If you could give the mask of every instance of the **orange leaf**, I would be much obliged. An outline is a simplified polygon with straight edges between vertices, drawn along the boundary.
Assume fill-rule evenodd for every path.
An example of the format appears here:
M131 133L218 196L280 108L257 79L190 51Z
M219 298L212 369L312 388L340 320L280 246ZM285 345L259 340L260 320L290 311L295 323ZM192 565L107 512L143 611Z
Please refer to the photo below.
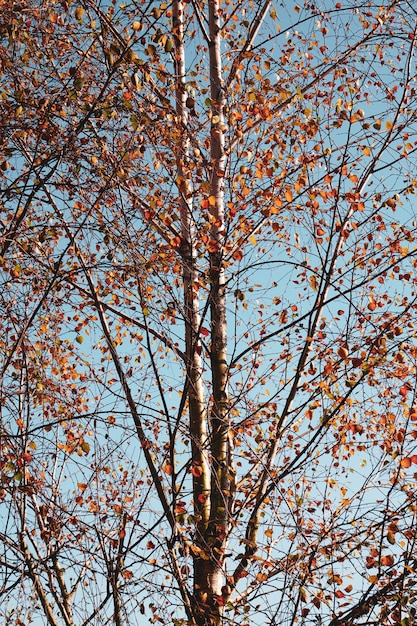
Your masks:
M386 555L381 557L381 565L389 567L393 565L394 563L394 559L393 555L389 554L391 555Z
M402 459L400 464L402 468L408 468L411 466L412 462L410 458L408 457Z
M258 572L257 576L256 574L256 579L260 582L265 582L268 578L268 577L265 573L261 572Z
M400 395L405 398L410 390L408 386L409 385L404 385L400 388L399 393Z
M279 317L279 322L282 324L286 324L288 320L288 312L287 310L283 310Z
M171 237L170 242L171 246L175 248L179 248L181 245L181 238L178 236L176 236L172 238Z

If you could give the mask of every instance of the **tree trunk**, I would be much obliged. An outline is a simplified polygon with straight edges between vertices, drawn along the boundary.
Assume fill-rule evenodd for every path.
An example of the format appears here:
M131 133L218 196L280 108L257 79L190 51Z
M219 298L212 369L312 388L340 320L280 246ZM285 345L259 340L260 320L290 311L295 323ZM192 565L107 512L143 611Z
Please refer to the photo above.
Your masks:
M223 111L225 102L223 88L220 46L221 35L217 0L210 0L209 5L209 39L211 114L211 132L210 153L211 159L210 202L209 202L212 221L210 263L210 296L211 340L210 353L212 376L212 403L210 419L210 453L211 461L210 516L205 535L205 559L198 559L195 563L195 591L200 605L201 611L197 619L201 626L221 624L225 576L224 571L224 557L228 535L230 500L230 478L232 470L229 460L229 419L227 381L228 376L227 361L226 305L225 296L225 271L223 257L225 231L223 182L226 166L226 157L224 149L224 134L225 128Z

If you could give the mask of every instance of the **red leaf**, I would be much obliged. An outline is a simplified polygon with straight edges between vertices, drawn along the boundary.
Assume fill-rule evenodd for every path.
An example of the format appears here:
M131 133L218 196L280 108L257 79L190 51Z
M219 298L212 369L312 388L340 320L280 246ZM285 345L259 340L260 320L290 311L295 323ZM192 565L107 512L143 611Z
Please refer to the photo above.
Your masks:
M203 471L201 466L199 465L195 465L190 469L191 473L195 478L199 478L202 475Z

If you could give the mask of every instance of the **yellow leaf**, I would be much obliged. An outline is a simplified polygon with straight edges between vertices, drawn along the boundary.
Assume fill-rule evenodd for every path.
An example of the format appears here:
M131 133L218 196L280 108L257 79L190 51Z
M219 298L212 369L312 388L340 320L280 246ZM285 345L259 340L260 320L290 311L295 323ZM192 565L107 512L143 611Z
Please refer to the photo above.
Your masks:
M309 281L311 286L313 290L317 291L318 287L317 280L315 275L311 276L310 275Z
M249 239L252 244L255 245L257 244L256 238L252 235L251 235Z
M285 193L285 197L287 201L287 202L291 202L293 198L293 196L291 190L287 190Z
M82 442L81 444L81 448L84 453L87 454L89 453L90 449L90 444L86 442Z

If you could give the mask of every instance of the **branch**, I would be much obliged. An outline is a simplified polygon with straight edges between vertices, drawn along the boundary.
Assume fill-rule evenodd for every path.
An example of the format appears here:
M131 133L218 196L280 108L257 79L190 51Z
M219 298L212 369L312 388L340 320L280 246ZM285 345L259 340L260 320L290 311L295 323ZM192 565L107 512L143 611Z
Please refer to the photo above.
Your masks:
M348 626L354 623L355 619L362 617L370 612L375 605L381 600L386 600L388 596L388 593L392 593L398 585L400 585L404 582L407 572L403 571L402 573L389 583L372 594L369 593L376 585L371 585L365 593L361 600L352 608L338 616L332 619L328 626Z
M164 345L171 350L180 358L185 362L186 360L186 356L170 338L149 327L144 323L119 310L110 304L106 303L100 299L97 293L95 302L99 302L100 306L106 311L109 311L124 320L136 326L145 332L149 332L154 338L159 340ZM75 283L69 281L69 285L74 289L79 291L89 298L91 295L90 291Z
M28 569L29 576L31 579L34 585L36 593L40 601L49 625L52 626L60 626L54 614L42 584L37 573L27 546L22 533L20 539L20 544L22 552L24 556L25 562Z
M241 61L245 55L252 47L257 34L266 14L272 3L272 0L266 0L262 7L259 10L255 17L245 43L237 56L233 61L232 67L227 78L225 79L224 88L226 91L230 86L237 73Z
M112 312L119 317L145 331L149 332L153 337L157 339L184 361L186 361L186 356L171 339L136 319L108 304L101 300L96 292L95 294L95 301L99 303L103 310ZM71 231L62 213L47 187L42 188L49 199L48 200L61 220L67 233L71 245L76 245L75 235ZM74 283L68 279L68 284L74 289L76 289L89 298L91 295L90 291L77 284ZM66 249L60 256L59 265L66 252ZM42 297L41 304L50 290L52 284L43 298ZM86 266L82 263L84 268ZM36 310L39 309L40 304Z
M103 332L121 384L135 425L137 434L143 450L158 496L167 519L172 529L176 528L176 522L165 495L162 484L160 479L150 451L151 445L144 431L140 417L137 411L136 405L118 354L112 338L105 313L105 308L97 296L94 284L90 274L85 264L79 249L74 242L79 260L90 288L90 294L94 302L101 324Z

